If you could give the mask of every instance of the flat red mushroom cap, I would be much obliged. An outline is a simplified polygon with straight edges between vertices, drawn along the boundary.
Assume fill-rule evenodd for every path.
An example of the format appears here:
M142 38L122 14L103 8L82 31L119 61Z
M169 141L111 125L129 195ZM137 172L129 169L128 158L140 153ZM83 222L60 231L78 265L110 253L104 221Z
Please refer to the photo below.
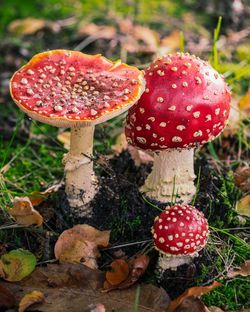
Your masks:
M142 149L155 150L161 150L171 148L188 148L198 146L212 140L220 134L224 127L229 115L230 105L230 92L223 78L206 62L192 55L180 53L159 58L151 64L149 68L145 71L146 89L139 101L130 109L127 118L125 131L129 143Z
M208 229L208 224L202 212L198 211L195 207L188 205L179 205L169 206L155 219L152 229L154 244L156 248L162 253L169 255L190 255L196 253L204 247L207 241L209 232Z
M74 51L62 50L53 50L35 55L31 60L13 75L10 84L10 91L13 98L17 105L31 117L40 121L57 126L68 127L76 125L94 125L112 118L126 110L137 101L144 90L144 80L141 73L137 68L118 62L113 63L100 55L89 55Z

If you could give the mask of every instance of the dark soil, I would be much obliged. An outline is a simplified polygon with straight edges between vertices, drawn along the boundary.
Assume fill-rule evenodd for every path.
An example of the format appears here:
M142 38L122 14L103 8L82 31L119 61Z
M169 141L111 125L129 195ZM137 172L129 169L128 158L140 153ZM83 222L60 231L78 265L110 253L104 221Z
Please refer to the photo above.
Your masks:
M151 228L154 218L161 212L146 201L138 190L144 181L151 169L151 165L136 167L128 151L124 151L119 156L115 156L105 164L101 166L100 175L100 189L93 203L93 207L94 217L90 219L76 220L73 222L69 219L66 228L78 223L87 223L101 230L111 229L111 242L112 246L118 246L117 250L120 249L129 257L136 253L140 253L145 245L140 241L151 240ZM205 158L196 159L195 171L197 176L200 169L200 183L195 206L204 213L206 217L212 220L218 219L223 220L227 223L228 213L225 215L225 209L217 199L220 182L217 176L213 174L214 169L209 164ZM199 253L199 257L195 258L192 264L180 266L176 271L168 270L166 271L160 284L169 294L173 298L179 295L189 287L196 285L196 279L201 276L202 267L206 266L210 267L214 260L214 255L206 249ZM157 252L152 249L150 252L151 263L147 274L143 277L144 281L148 281L157 283L154 273L154 269L157 261ZM103 252L100 262L100 267L105 267L106 263L110 263L110 257L114 257L114 250ZM203 283L210 281L218 274L216 267L212 267L207 276L203 276ZM60 206L64 211L69 211L65 194L61 197ZM126 247L119 248L119 246L131 242L137 242L137 244ZM157 205L161 209L166 205L149 200L153 205ZM149 246L153 243L148 242ZM211 207L211 200L213 204Z

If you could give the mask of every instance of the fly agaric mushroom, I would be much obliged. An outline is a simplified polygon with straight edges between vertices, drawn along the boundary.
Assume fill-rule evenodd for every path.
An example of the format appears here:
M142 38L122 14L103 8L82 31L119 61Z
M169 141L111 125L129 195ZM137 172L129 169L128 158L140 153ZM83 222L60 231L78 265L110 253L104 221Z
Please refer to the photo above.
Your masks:
M87 55L80 52L64 50L53 50L37 54L25 65L14 74L10 82L10 91L13 99L20 108L32 118L45 123L59 127L71 127L71 134L70 151L64 158L66 181L66 191L72 212L77 208L75 212L76 216L87 216L90 212L89 203L96 193L98 188L93 168L92 155L94 126L110 119L122 113L132 106L139 98L144 90L144 80L142 74L137 68L124 64L119 61L113 63L100 55Z
M175 269L182 264L189 263L193 257L197 256L199 251L206 245L209 233L207 221L202 212L198 211L194 206L177 204L173 206L167 206L163 212L155 218L154 224L152 228L153 239L155 248L161 253L158 262L158 270L160 274L169 268Z
M180 195L183 202L188 204L195 192L194 180L195 176L193 166L194 149L215 138L221 133L229 116L230 104L230 92L223 78L206 62L188 53L178 53L174 55L170 55L156 59L145 72L146 89L139 101L129 111L126 122L125 131L128 143L144 150L154 151L154 163L152 171L141 190L149 197L164 203L170 202L174 190Z

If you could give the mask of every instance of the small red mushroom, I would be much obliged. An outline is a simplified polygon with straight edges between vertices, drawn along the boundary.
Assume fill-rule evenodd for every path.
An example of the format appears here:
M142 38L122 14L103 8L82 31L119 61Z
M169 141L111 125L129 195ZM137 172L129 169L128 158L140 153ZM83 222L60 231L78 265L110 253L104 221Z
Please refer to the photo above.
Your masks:
M137 68L124 64L119 61L114 63L100 55L89 55L74 51L62 50L52 50L35 55L31 60L14 74L10 82L10 90L12 97L21 110L27 113L30 117L39 121L59 127L71 127L71 135L70 151L64 158L66 178L66 191L72 212L76 207L75 216L88 215L90 211L88 205L96 193L98 188L93 168L92 155L94 126L110 119L122 113L132 106L139 98L144 90L144 80L141 73Z
M200 212L194 206L177 204L173 206L167 206L161 214L155 218L154 224L152 228L153 239L155 248L160 252L160 256L158 264L159 269L163 271L169 268L174 268L185 263L189 263L193 257L197 256L199 251L206 245L209 233L207 221L202 212Z
M165 203L170 201L174 191L181 196L183 202L188 203L195 193L193 161L194 149L219 136L224 128L229 115L230 105L230 92L224 80L208 63L189 53L178 53L156 59L145 72L146 88L141 98L129 111L126 122L125 131L128 142L132 145L144 150L149 150L155 152L155 159L152 172L146 180L144 186L140 189L149 197Z

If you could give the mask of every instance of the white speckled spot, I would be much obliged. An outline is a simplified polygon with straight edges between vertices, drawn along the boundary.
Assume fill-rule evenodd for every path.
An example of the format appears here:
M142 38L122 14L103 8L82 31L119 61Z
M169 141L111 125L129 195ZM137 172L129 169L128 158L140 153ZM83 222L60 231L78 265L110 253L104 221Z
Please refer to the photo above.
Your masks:
M195 118L199 118L200 116L200 111L197 111L193 113L193 117Z
M176 106L173 105L169 107L168 110L173 111L177 110L176 109Z
M144 144L148 143L147 142L147 140L143 137L136 137L136 139L139 143Z
M173 240L173 235L168 235L168 240L171 241Z
M173 136L175 137L172 137L172 142L182 142L182 138L177 136Z
M191 110L193 106L192 105L188 105L187 107L186 105L186 110L188 111L192 111Z
M183 125L177 125L176 128L177 130L182 131L186 129L187 128Z
M166 127L167 123L166 122L162 122L158 125L161 127Z

